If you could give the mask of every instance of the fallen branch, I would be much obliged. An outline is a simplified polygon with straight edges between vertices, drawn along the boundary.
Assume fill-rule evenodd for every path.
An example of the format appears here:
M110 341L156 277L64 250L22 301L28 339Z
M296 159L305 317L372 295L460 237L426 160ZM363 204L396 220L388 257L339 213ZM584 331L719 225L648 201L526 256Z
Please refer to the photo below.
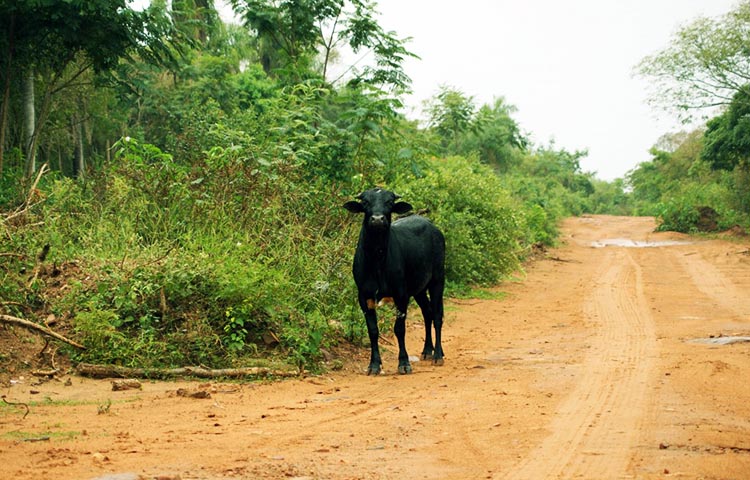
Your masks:
M299 376L299 371L274 370L266 367L255 367L220 369L211 369L200 366L191 366L171 369L163 368L134 368L111 365L102 365L81 363L75 368L79 375L95 378L145 378L149 379L156 378L187 377L210 378L277 377L292 377Z
M19 407L24 407L26 411L25 412L22 418L23 419L25 419L27 415L28 415L30 411L29 407L26 403L20 402L11 402L7 400L5 394L0 397L1 398L3 402L7 405Z
M57 333L46 327L21 318L10 316L11 315L0 314L0 323L7 323L23 327L27 329L32 330L51 337L75 347L82 350L87 349L84 346Z
M575 260L571 260L565 259L555 256L553 257L548 257L548 259L553 261L565 263L582 263L580 262Z
M117 379L112 381L112 391L120 391L136 389L141 390L142 386L141 382L136 379Z
M38 204L42 203L43 199L33 204L31 203L35 195L38 191L37 186L43 175L49 171L49 166L45 163L41 167L31 188L30 188L28 196L25 202L15 211L5 216L5 221L7 222L19 216L24 214Z

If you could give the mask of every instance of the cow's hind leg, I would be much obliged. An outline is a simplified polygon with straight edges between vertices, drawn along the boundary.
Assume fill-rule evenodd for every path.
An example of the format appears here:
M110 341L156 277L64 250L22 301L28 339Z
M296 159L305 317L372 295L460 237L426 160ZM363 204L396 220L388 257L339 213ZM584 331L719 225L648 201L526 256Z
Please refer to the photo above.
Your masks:
M444 284L441 282L437 282L429 287L430 303L433 315L434 315L433 320L435 331L435 348L433 356L433 364L438 365L444 365L444 353L442 347L441 336L444 312L443 305L443 298Z
M401 300L396 301L397 313L396 319L394 327L394 332L398 340L399 352L398 357L399 361L398 366L398 372L401 374L407 374L412 373L412 368L410 364L408 354L406 350L405 342L407 307L408 309L408 297L406 301Z
M425 337L423 350L421 354L421 360L433 360L434 348L432 336L433 312L426 291L424 291L414 297L421 310L423 316L425 328Z

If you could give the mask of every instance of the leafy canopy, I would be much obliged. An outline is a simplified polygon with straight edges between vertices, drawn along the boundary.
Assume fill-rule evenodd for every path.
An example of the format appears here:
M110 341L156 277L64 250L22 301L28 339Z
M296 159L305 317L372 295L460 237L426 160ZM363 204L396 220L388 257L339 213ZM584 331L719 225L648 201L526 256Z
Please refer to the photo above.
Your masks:
M729 104L735 93L746 85L750 75L750 1L744 0L733 10L719 18L699 18L675 33L669 46L656 54L646 57L636 68L639 74L648 79L653 89L650 102L675 111L685 120L690 120L696 111Z
M710 163L713 168L717 169L732 170L737 166L750 159L750 86L745 86L735 94L727 110L707 123L707 129L705 133L705 143L702 153L703 158Z
M356 72L350 82L364 83L399 92L408 91L410 84L410 79L403 70L403 63L407 57L417 57L405 48L406 40L398 38L394 32L387 32L377 23L374 2L366 0L230 0L231 5L257 37L258 54L265 72L289 83L295 83L315 75L326 82L329 68L339 50L346 47L357 53L369 50L373 55L375 64L366 67L360 72Z

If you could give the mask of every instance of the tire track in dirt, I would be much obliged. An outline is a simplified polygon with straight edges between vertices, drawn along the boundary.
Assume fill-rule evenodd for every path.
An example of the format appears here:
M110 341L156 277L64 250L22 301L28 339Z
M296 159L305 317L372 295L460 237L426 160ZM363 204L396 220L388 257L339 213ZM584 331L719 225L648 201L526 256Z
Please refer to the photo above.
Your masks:
M592 242L619 237L637 240L685 240L685 236L654 231L654 219L598 216L565 220L563 245L529 266L519 280L505 283L497 299L449 300L445 341L449 359L441 368L416 361L413 375L394 374L397 358L391 341L383 346L386 374L369 378L362 373L370 352L353 347L338 353L343 369L275 383L146 382L141 391L112 393L108 382L75 378L69 383L50 382L39 386L19 381L4 392L11 400L33 404L32 413L25 420L12 409L0 413L0 478L82 480L128 472L146 478L167 477L209 480L230 478L359 480L508 478L513 479L578 479L749 478L750 384L744 380L750 355L749 343L718 348L686 341L719 332L750 332L750 299L737 294L750 289L750 260L740 253L747 247L716 240L664 248L592 248ZM423 328L417 311L410 318L407 341L413 354L420 347ZM210 401L175 396L179 387L217 391ZM7 434L34 436L69 433L73 438L52 438L47 442L22 442ZM97 414L97 405L113 399L110 415Z
M716 303L719 307L742 317L750 316L750 298L745 291L741 290L713 264L705 259L699 252L674 252L680 264L690 276L694 285L698 290Z
M637 446L637 437L643 414L648 411L646 393L656 351L654 326L644 294L641 268L625 249L611 249L602 261L603 269L585 303L583 314L593 324L589 353L580 368L580 381L559 408L549 427L550 435L513 470L504 476L509 479L572 478L616 478L626 474L632 450Z

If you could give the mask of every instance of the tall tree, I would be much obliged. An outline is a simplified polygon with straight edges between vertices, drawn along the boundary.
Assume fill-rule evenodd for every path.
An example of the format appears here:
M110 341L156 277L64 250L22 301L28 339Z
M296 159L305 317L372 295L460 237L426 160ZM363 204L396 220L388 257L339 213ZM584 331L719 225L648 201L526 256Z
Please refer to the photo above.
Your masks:
M210 38L219 27L221 23L217 12L213 0L172 0L172 16L179 29L201 45L205 45L209 42Z
M26 158L27 173L32 173L36 167L35 161L41 130L47 121L53 96L75 83L87 70L102 71L114 67L120 59L137 50L153 57L163 59L170 56L169 49L164 46L149 11L137 12L131 9L126 0L19 0L0 3L0 18L8 20L0 21L0 47L2 84L6 85L6 96L0 121L0 131L7 129L7 109L15 94L11 91L14 76L22 76L24 87L23 96L27 142L23 145ZM38 84L44 89L41 95L34 93ZM1 152L6 145L0 145Z
M529 141L521 132L518 123L510 116L517 111L514 106L507 103L503 97L495 99L492 104L486 104L480 107L474 120L475 126L466 140L464 147L465 153L469 151L478 151L482 161L502 171L506 171L521 159L519 154L528 147Z
M699 18L676 32L667 48L651 56L646 57L637 67L637 72L649 80L654 89L650 102L671 110L676 110L683 119L690 120L697 113L711 107L728 105L736 92L750 81L750 1L744 0L737 5L735 9L718 18Z
M445 153L458 154L461 137L473 127L476 113L476 106L472 97L453 87L441 86L439 92L431 99L425 103L425 108L428 119L428 125L439 137Z
M364 50L372 52L375 62L356 73L353 67L349 69L355 83L366 83L384 89L408 90L411 81L402 68L406 57L417 57L405 48L406 39L399 39L394 32L387 32L377 23L374 3L367 0L229 0L235 11L243 18L245 25L256 33L261 62L267 73L290 83L296 83L312 75L328 81L329 66L337 49L346 47L358 54Z
M750 158L750 86L745 86L736 93L726 111L710 120L707 124L707 129L704 136L705 142L702 153L702 157L711 164L712 168L719 169L732 170L739 165L746 169Z

